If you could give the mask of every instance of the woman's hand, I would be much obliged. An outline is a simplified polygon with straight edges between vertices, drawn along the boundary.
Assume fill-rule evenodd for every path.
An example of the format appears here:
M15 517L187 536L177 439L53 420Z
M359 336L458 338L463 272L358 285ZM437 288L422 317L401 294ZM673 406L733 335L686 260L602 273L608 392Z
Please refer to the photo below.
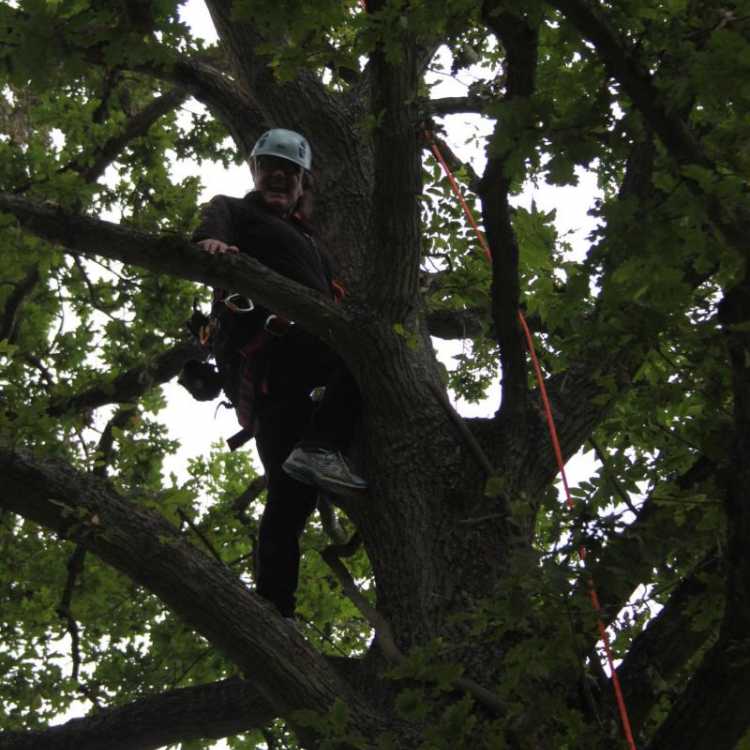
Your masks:
M229 245L217 239L205 239L196 243L205 251L211 254L236 254L240 252L238 247L233 245Z

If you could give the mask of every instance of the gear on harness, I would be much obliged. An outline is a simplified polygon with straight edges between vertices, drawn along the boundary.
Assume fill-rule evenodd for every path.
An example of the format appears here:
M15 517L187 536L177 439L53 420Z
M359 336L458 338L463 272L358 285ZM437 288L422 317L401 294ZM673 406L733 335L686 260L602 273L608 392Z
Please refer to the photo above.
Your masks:
M210 316L196 307L186 325L193 335L214 359L217 366L195 360L186 363L177 381L198 401L208 401L217 398L223 390L236 413L242 429L226 441L230 449L235 450L253 437L255 432L254 402L257 393L267 394L268 343L285 336L295 323L281 316L256 307L250 299L238 293L227 293L223 290L216 290Z
M221 391L221 378L216 367L206 362L191 360L184 365L177 382L185 388L198 401L211 401L218 397Z

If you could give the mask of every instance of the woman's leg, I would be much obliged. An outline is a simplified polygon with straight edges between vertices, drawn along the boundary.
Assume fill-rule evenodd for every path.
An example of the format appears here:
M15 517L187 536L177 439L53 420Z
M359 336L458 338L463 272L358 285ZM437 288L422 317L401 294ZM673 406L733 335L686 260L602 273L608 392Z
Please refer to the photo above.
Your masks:
M296 405L286 403L282 405L267 406L259 410L256 442L268 481L266 506L261 520L258 543L256 576L258 593L275 604L284 617L293 617L295 607L295 592L297 588L300 556L299 539L308 518L316 507L317 489L296 481L282 470L281 465L299 439L303 427L309 419L310 409L304 402Z

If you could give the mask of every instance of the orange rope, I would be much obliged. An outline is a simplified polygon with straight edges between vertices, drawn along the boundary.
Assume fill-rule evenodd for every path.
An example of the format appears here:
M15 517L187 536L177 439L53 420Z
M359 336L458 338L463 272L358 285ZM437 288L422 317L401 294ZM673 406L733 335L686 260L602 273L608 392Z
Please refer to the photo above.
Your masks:
M538 384L553 448L564 490L567 508L572 511L574 504L568 485L564 462L555 424L541 368L535 350L532 334L520 309L517 316L524 333ZM597 617L597 625L600 638L603 643L625 738L631 750L637 750L633 736L628 713L618 676L614 664L614 660L608 635L602 619L602 610L594 584L593 579L589 578L588 583L591 602ZM492 254L484 235L479 228L456 180L440 151L431 133L427 130L425 135L433 153L443 168L454 192L478 238L487 257L491 262ZM581 561L586 562L586 548L582 545L578 552Z

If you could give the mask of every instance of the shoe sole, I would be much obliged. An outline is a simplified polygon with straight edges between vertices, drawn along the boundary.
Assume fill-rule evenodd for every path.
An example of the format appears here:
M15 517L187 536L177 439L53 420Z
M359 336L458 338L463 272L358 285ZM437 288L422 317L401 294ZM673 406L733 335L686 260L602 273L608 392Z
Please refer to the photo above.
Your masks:
M298 464L294 462L287 461L281 466L285 473L297 481L306 485L315 486L320 489L328 491L334 494L361 494L367 490L367 485L358 485L342 482L338 482L334 479L323 477L317 474L307 466Z
M367 491L367 486L355 485L336 482L335 480L316 476L313 483L320 489L339 495L359 495Z
M286 461L282 466L283 471L289 476L295 480L303 484L313 486L317 484L315 475L307 468Z

